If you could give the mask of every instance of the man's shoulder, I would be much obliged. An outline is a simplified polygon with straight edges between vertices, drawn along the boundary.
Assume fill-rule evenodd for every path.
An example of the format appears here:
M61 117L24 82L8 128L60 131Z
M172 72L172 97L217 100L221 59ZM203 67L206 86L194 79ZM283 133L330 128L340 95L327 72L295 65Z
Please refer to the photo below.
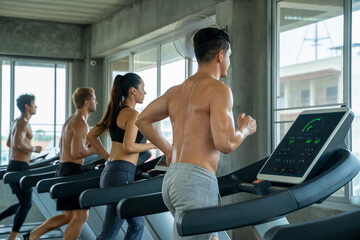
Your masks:
M223 82L219 80L213 79L209 79L205 82L204 80L204 84L206 85L206 90L207 90L212 94L227 94L231 92L230 88Z
M17 128L27 128L29 126L29 122L23 119L23 118L19 118L15 120L14 121L13 125Z
M67 129L77 130L77 129L81 128L86 127L88 126L86 120L85 121L82 117L78 116L72 116L71 119L69 119L68 123L65 125L67 125Z

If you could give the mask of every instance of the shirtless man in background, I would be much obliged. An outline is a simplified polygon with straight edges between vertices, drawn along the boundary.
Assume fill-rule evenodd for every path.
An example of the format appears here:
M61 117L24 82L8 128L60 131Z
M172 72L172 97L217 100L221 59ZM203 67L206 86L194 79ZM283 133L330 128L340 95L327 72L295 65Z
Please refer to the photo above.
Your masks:
M244 140L248 136L256 132L256 121L251 117L241 113L237 120L238 128L235 128L232 110L233 100L231 89L218 79L227 76L227 71L230 64L230 58L231 50L229 36L221 30L214 28L201 29L194 37L194 48L199 67L197 73L186 80L180 85L173 87L145 108L139 116L136 124L143 134L147 138L165 154L170 165L163 182L162 191L164 201L175 218L172 239L217 239L217 233L212 233L186 237L180 237L177 232L176 223L179 216L185 210L219 205L219 193L216 173L220 152L229 153L235 150ZM173 131L173 147L162 135L156 123L169 116Z
M22 94L17 99L17 106L21 112L21 116L14 120L9 137L8 136L7 145L11 151L10 160L7 168L7 172L28 170L29 168L30 159L32 152L40 153L42 150L42 146L32 146L31 143L33 136L32 130L29 122L33 114L36 114L35 96L30 94ZM13 192L19 200L19 203L12 205L0 214L0 220L9 216L15 214L14 223L12 230L8 239L12 240L16 238L20 229L23 224L32 204L32 188L21 189L19 183L11 183L10 186Z
M83 173L82 165L84 162L84 158L97 153L95 149L88 145L86 138L88 131L87 119L91 113L96 111L97 102L94 90L91 88L79 88L74 91L72 96L74 104L76 107L76 112L71 116L67 120L64 124L62 129L62 133L60 141L60 163L57 169L56 176L65 176ZM23 235L23 239L37 239L44 234L68 223L64 236L64 240L74 240L79 237L83 225L87 219L89 210L80 208L78 197L68 197L66 198L57 199L57 210L64 210L63 214L57 215L50 218L41 225L31 232Z

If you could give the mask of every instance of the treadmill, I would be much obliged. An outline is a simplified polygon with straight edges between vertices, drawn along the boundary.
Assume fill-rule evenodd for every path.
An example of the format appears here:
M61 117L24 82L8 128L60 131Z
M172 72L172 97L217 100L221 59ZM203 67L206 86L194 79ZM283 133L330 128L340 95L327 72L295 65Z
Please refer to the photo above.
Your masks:
M121 193L116 186L112 191L108 189L100 189L99 185L99 181L102 168L84 173L70 176L49 178L38 181L36 185L38 195L41 195L39 200L49 204L51 212L49 217L58 214L55 210L55 202L51 199L56 199L62 197L78 196L84 191L89 191L96 194L93 197L97 204L83 205L83 207L91 207L89 217L87 221L84 225L81 233L80 238L88 240L95 239L101 230L103 220L105 216L105 204L111 203L113 197L117 197L117 193ZM148 151L140 154L136 174L136 178L137 182L144 183L149 181L148 185L153 187L145 189L157 188L161 188L161 182L158 180L152 181L152 178L160 174L164 174L164 171L154 169L154 168L162 157L147 161L145 160L151 156ZM147 221L145 230L142 239L146 240L159 239L167 239L162 237L157 237L164 235L157 228L162 228L162 231L169 233L171 232L164 223L164 218L161 219L159 226L154 228L153 222ZM118 240L123 238L127 227L125 222L117 238ZM115 204L120 200L115 200ZM29 177L37 177L35 175ZM93 200L91 196L89 200ZM61 230L65 230L64 226ZM105 200L106 202L101 202Z
M0 169L0 179L4 179L4 183L16 182L20 182L21 179L28 174L36 173L39 175L44 174L48 174L48 176L54 175L57 162L59 161L59 154L55 154L55 149L46 154L31 160L29 166L29 170L25 171L15 172L10 172L6 173L7 165ZM13 223L9 224L4 224L0 225L0 238L7 237L10 233L12 229ZM41 223L39 222L25 222L20 230L20 234L25 233L33 229ZM56 231L52 233L45 236L46 237L56 237L60 235ZM27 187L32 187L30 186L24 186ZM20 184L22 187L21 183Z
M257 239L263 239L266 233L273 227L288 225L286 214L316 203L321 203L328 197L346 184L360 171L359 160L348 150L344 140L350 128L354 115L350 109L345 107L331 109L311 110L302 112L295 121L280 143L270 156L249 166L218 178L221 197L237 193L246 192L259 196L252 200L220 206L189 210L182 213L175 225L180 236L186 236L221 231L248 226L253 226ZM118 215L123 218L157 213L167 211L160 193L123 199L118 205ZM146 203L139 206L139 202ZM151 209L150 206L158 206Z
M22 188L26 188L35 187L38 182L44 179L49 178L55 177L56 168L59 161L59 154L53 157L50 155L49 157L41 160L33 161L30 163L31 169L24 171L12 172L8 172L4 174L3 179L4 183L14 183L18 182ZM36 191L33 191L33 201L37 206L46 219L47 218L53 215L49 214L50 209L49 207L53 201L46 201L50 199L46 199L40 198ZM90 170L94 169L94 166L105 162L106 161L97 155L93 155L85 158L84 168ZM34 223L25 223L20 230L20 235L36 228L42 222L36 222ZM62 233L60 230L56 230L44 235L41 239L45 239L49 238L54 239L62 239ZM11 231L12 227L12 224L8 224L0 226L0 237L7 237Z

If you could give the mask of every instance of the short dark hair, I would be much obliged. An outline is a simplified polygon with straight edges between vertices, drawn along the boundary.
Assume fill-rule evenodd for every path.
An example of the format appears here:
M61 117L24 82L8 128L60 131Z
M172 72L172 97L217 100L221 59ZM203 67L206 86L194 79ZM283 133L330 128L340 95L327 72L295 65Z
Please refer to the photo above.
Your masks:
M84 87L82 88L77 88L74 92L72 96L72 99L74 104L77 110L83 107L85 99L86 100L91 100L91 99L95 92L93 88L88 88Z
M25 112L25 105L28 104L26 105L30 106L32 101L35 101L35 96L32 94L23 94L19 96L16 101L18 109L22 112L21 113Z
M196 58L199 64L200 63L212 61L218 52L223 51L225 52L229 50L230 44L230 40L228 34L221 30L216 28L203 28L196 33L194 37L194 49Z

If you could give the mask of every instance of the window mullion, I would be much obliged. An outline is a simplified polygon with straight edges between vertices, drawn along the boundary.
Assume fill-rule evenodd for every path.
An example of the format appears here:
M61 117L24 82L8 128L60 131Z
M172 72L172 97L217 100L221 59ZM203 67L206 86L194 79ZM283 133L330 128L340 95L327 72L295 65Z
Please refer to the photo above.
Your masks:
M158 45L157 48L157 96L158 98L161 94L161 59L162 61L161 56L161 45Z

